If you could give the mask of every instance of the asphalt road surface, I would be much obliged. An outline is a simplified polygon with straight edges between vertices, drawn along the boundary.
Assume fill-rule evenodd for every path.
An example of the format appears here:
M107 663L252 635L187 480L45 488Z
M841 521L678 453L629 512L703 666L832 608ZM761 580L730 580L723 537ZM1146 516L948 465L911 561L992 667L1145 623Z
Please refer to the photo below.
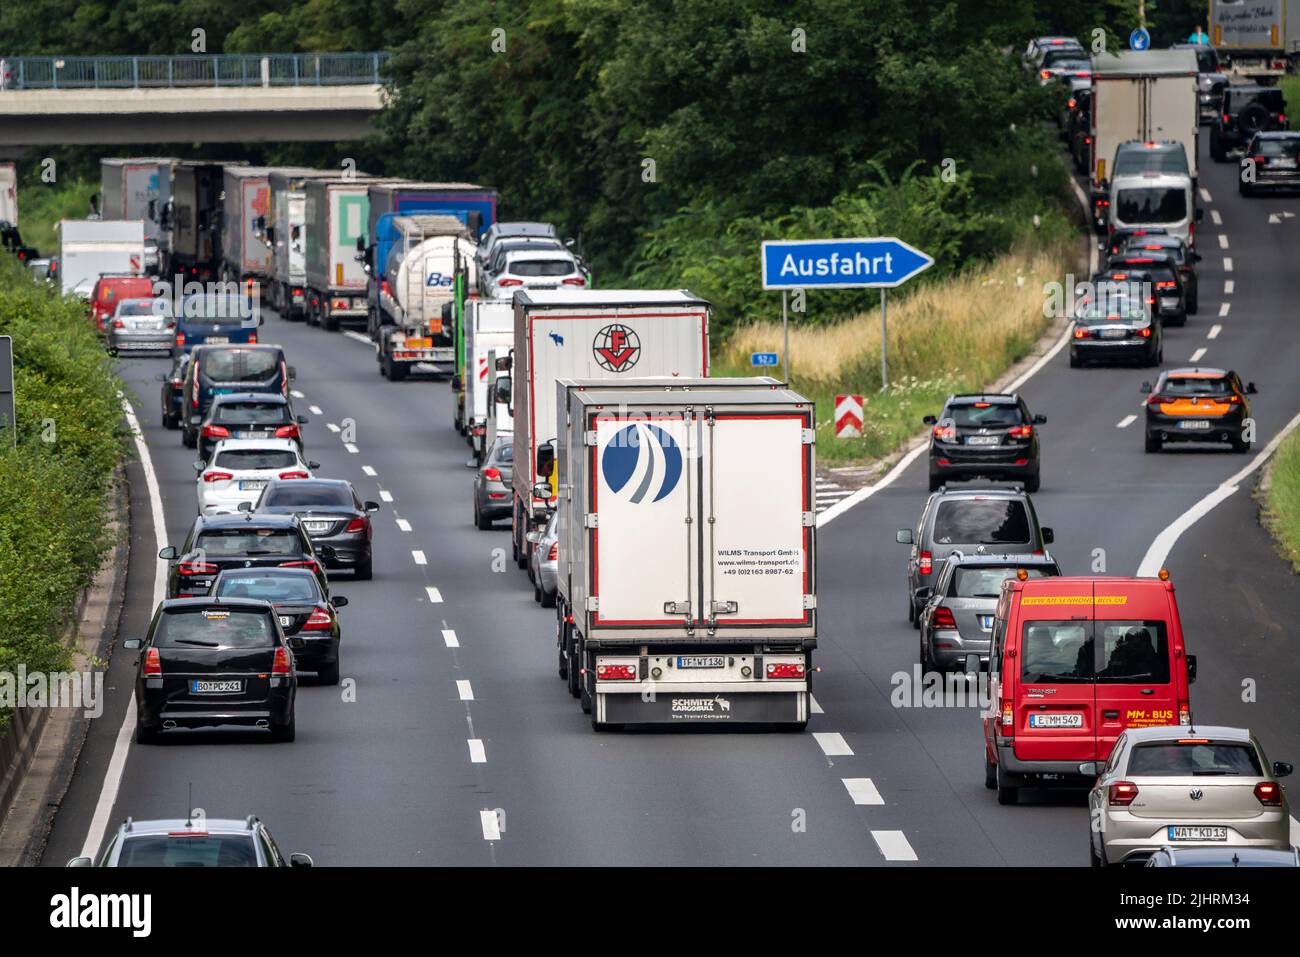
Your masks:
M134 654L112 656L107 714L95 723L50 840L44 863L58 866L126 818L183 816L190 798L211 816L260 815L286 851L308 851L322 865L636 864L947 865L1086 865L1083 792L1023 793L1021 806L1001 807L984 787L979 717L973 708L896 707L890 701L896 674L911 674L919 640L905 619L904 547L893 532L914 522L926 494L925 459L820 530L818 706L806 733L596 733L557 677L552 613L534 604L528 578L509 561L509 531L479 532L472 525L467 447L452 427L452 393L445 381L381 380L368 342L270 317L261 339L283 343L297 372L297 412L310 416L305 442L322 475L350 479L364 499L389 499L375 518L375 579L353 584L343 572L332 588L352 601L343 611L342 688L301 687L296 743L272 744L255 735L193 733L159 746L117 745L131 690ZM1143 454L1139 387L1152 369L1069 369L1063 350L1021 388L1033 412L1044 413L1042 490L1034 499L1066 573L1089 574L1100 557L1108 574L1133 574L1161 530L1254 458L1221 450ZM1232 496L1183 534L1168 556L1191 652L1200 656L1192 709L1199 720L1254 726L1273 760L1300 759L1300 665L1292 625L1300 614L1300 587L1256 524L1252 474ZM1233 368L1257 385L1258 450L1300 410L1300 351L1292 314L1300 286L1294 259L1300 216L1268 225L1269 212L1300 211L1300 197L1239 198L1234 168L1202 156L1200 313L1165 335L1165 367L1189 362ZM169 367L163 359L122 359L161 491L168 543L179 544L195 514L194 453L160 425L157 373ZM157 549L144 468L132 464L132 548L122 637L144 635L152 611Z

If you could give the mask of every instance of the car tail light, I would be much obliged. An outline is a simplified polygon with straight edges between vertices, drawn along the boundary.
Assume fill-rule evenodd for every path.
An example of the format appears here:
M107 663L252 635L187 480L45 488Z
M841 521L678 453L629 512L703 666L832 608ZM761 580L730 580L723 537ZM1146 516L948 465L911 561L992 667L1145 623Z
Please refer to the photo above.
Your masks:
M306 479L310 477L308 472L301 470L293 470L279 473L279 478L284 480L295 479Z
M1014 722L1013 707L1010 701L1004 701L1002 706L1001 715L1001 723L1003 727L1008 728L1012 727Z
M551 544L546 560L551 561L558 561L558 539Z
M1137 785L1130 782L1122 781L1110 785L1108 789L1108 805L1114 807L1129 807L1139 792Z
M317 563L313 560L303 560L301 561L295 561L280 563L279 567L307 568L315 572L319 571Z
M349 307L348 301L344 299L335 299L331 301L331 308L338 310L345 309Z
M1267 161L1265 155L1256 155L1251 157L1251 161L1257 165L1265 165Z
M1266 807L1281 807L1281 788L1276 782L1268 781L1258 782L1254 789L1254 793L1260 804Z
M1010 428L1007 434L1012 437L1019 438L1027 438L1032 436L1033 432L1033 425L1023 425Z
M178 347L183 347L186 341L184 331L178 331L175 338L175 345Z
M274 434L276 438L300 438L300 431L298 425L295 424L278 427Z
M1171 397L1162 395L1153 395L1148 399L1148 404L1156 405L1169 403L1175 400Z
M956 437L956 430L954 426L935 425L932 430L933 436L941 441L955 441Z
M1151 334L1151 329L1148 327L1140 330L1140 335L1144 338L1150 338Z
M119 319L115 319L112 324L113 328L117 329L121 329L125 328L125 324L123 320Z
M283 646L276 647L271 674L286 675L290 674L292 670L290 656L287 648Z
M1279 123L1285 125L1287 122L1287 118L1285 114L1279 114L1278 119Z
M182 561L177 564L177 570L179 575L186 576L191 576L215 574L218 570L217 566L212 564L194 561Z
M797 679L806 677L806 669L804 663L768 663L766 667L766 677L770 679Z
M205 424L201 431L201 435L206 438L230 438L230 432L227 427L210 424Z
M1084 144L1087 145L1091 145L1092 141L1092 139L1089 135L1084 138Z
M1172 289L1176 288L1176 282L1171 280L1164 281L1159 281L1155 284L1157 289Z
M389 296L391 297L392 293L391 285L387 279L381 281L380 286L380 291L382 295Z
M1073 337L1077 339L1083 339L1092 337L1092 332L1088 328L1080 327L1076 327L1073 333Z
M1067 100L1067 109L1074 109L1076 105L1076 100L1073 96Z
M302 295L304 290L300 287L293 287L292 291L292 295L297 296Z
M1051 78L1051 70L1044 69L1040 71L1040 76L1043 80Z
M636 666L624 664L602 664L597 666L596 671L597 678L603 680L636 680Z
M257 333L255 332L250 332L249 336L247 341L251 344L257 344L258 340Z
M512 278L503 278L498 281L498 286L504 287L519 286L523 284L523 280Z
M209 483L219 481L227 481L234 478L233 474L228 472L213 470L203 472L203 480Z
M933 557L931 552L927 550L921 550L918 561L918 573L922 575L929 575L932 571L932 563Z
M937 606L932 613L931 624L932 628L938 628L955 629L957 626L951 609L945 606Z
M1189 726L1191 721L1190 714L1189 703L1183 702L1179 704L1178 721L1180 726Z
M306 622L303 625L301 630L307 631L310 630L330 630L333 624L331 616L327 611L321 609L317 609L312 611Z
M562 284L574 286L585 286L586 278L578 277L570 277L562 280Z
M496 482L502 482L502 476L500 470L495 467L490 466L483 469L482 472L483 477L489 481Z
M146 652L143 667L143 674L146 676L161 676L162 672L160 656L158 649L150 647Z
M366 520L364 516L351 519L345 529L345 533L359 533L364 531Z

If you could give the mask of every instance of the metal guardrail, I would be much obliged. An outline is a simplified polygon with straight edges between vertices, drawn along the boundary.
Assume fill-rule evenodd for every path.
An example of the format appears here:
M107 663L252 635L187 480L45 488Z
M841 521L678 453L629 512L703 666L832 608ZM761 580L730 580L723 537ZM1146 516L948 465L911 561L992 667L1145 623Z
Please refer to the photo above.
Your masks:
M391 53L383 52L362 53L232 54L157 56L55 57L0 57L0 89L118 89L186 87L261 87L350 85L383 83L382 70Z

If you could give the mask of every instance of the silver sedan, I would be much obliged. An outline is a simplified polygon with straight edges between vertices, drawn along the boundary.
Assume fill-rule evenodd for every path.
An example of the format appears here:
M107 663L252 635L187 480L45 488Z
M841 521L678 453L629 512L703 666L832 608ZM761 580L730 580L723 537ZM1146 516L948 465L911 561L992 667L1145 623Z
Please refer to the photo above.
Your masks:
M1285 762L1268 762L1258 740L1249 730L1214 726L1162 726L1124 730L1089 795L1091 863L1096 866L1143 862L1160 848L1237 847L1286 849L1290 847L1290 811L1284 788L1277 780L1290 774L1294 766Z
M544 607L554 607L556 602L558 575L558 546L557 513L552 511L546 526L543 530L528 533L527 538L533 545L529 557L529 573L534 585L534 599Z
M128 352L171 352L175 342L176 324L164 300L138 298L121 300L116 306L112 315L105 323L106 346L110 353Z

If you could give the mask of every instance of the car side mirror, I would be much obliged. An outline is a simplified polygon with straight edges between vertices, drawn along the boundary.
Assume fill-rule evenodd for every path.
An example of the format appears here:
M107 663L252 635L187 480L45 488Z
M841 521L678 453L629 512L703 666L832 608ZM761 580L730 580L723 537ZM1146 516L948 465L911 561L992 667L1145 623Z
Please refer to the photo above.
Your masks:
M306 416L297 416L296 420L299 425L304 425L308 424L309 420Z
M927 425L932 426L936 425L938 421L937 417L933 415L927 415L923 417L923 424Z
M69 859L66 866L69 867L92 867L93 863L91 857L82 856Z
M1041 527L1042 540L1044 544L1052 544L1054 541L1054 530L1050 527Z
M912 529L899 529L896 533L896 542L903 544L914 544L914 539Z
M1198 669L1197 660L1197 656L1189 654L1186 658L1188 682L1189 684L1195 683Z
M542 538L541 532L535 531L529 531L525 537L529 544L537 544Z
M199 472L203 471L206 467L207 463L203 460L196 460L193 464L194 469Z
M1273 763L1273 773L1275 777L1285 777L1291 775L1295 769L1293 763L1277 761Z
M314 471L320 469L321 467L320 463L313 461L308 461L307 464L310 469Z
M380 504L373 501L366 501L363 505L364 511L368 513L374 513L380 510Z
M126 650L140 650L143 644L142 639L136 638L128 638L123 641L123 648Z
M350 603L346 596L337 595L330 598L330 603L336 608L341 608L346 606Z
M311 856L305 853L298 853L290 854L290 866L295 867L308 868L314 866L314 862Z
M1034 415L1032 420L1033 424L1038 425L1046 424L1047 420L1047 416L1040 414Z
M1256 386L1253 382L1249 382L1246 387L1246 392L1249 394L1257 394L1258 391Z
M175 559L178 555L177 549L173 546L167 546L158 551L158 558L165 560L170 560Z
M1143 382L1140 391L1145 394L1150 394L1152 391L1152 386L1150 382Z
M244 499L237 504L237 510L243 512L251 512L253 509L253 503Z

